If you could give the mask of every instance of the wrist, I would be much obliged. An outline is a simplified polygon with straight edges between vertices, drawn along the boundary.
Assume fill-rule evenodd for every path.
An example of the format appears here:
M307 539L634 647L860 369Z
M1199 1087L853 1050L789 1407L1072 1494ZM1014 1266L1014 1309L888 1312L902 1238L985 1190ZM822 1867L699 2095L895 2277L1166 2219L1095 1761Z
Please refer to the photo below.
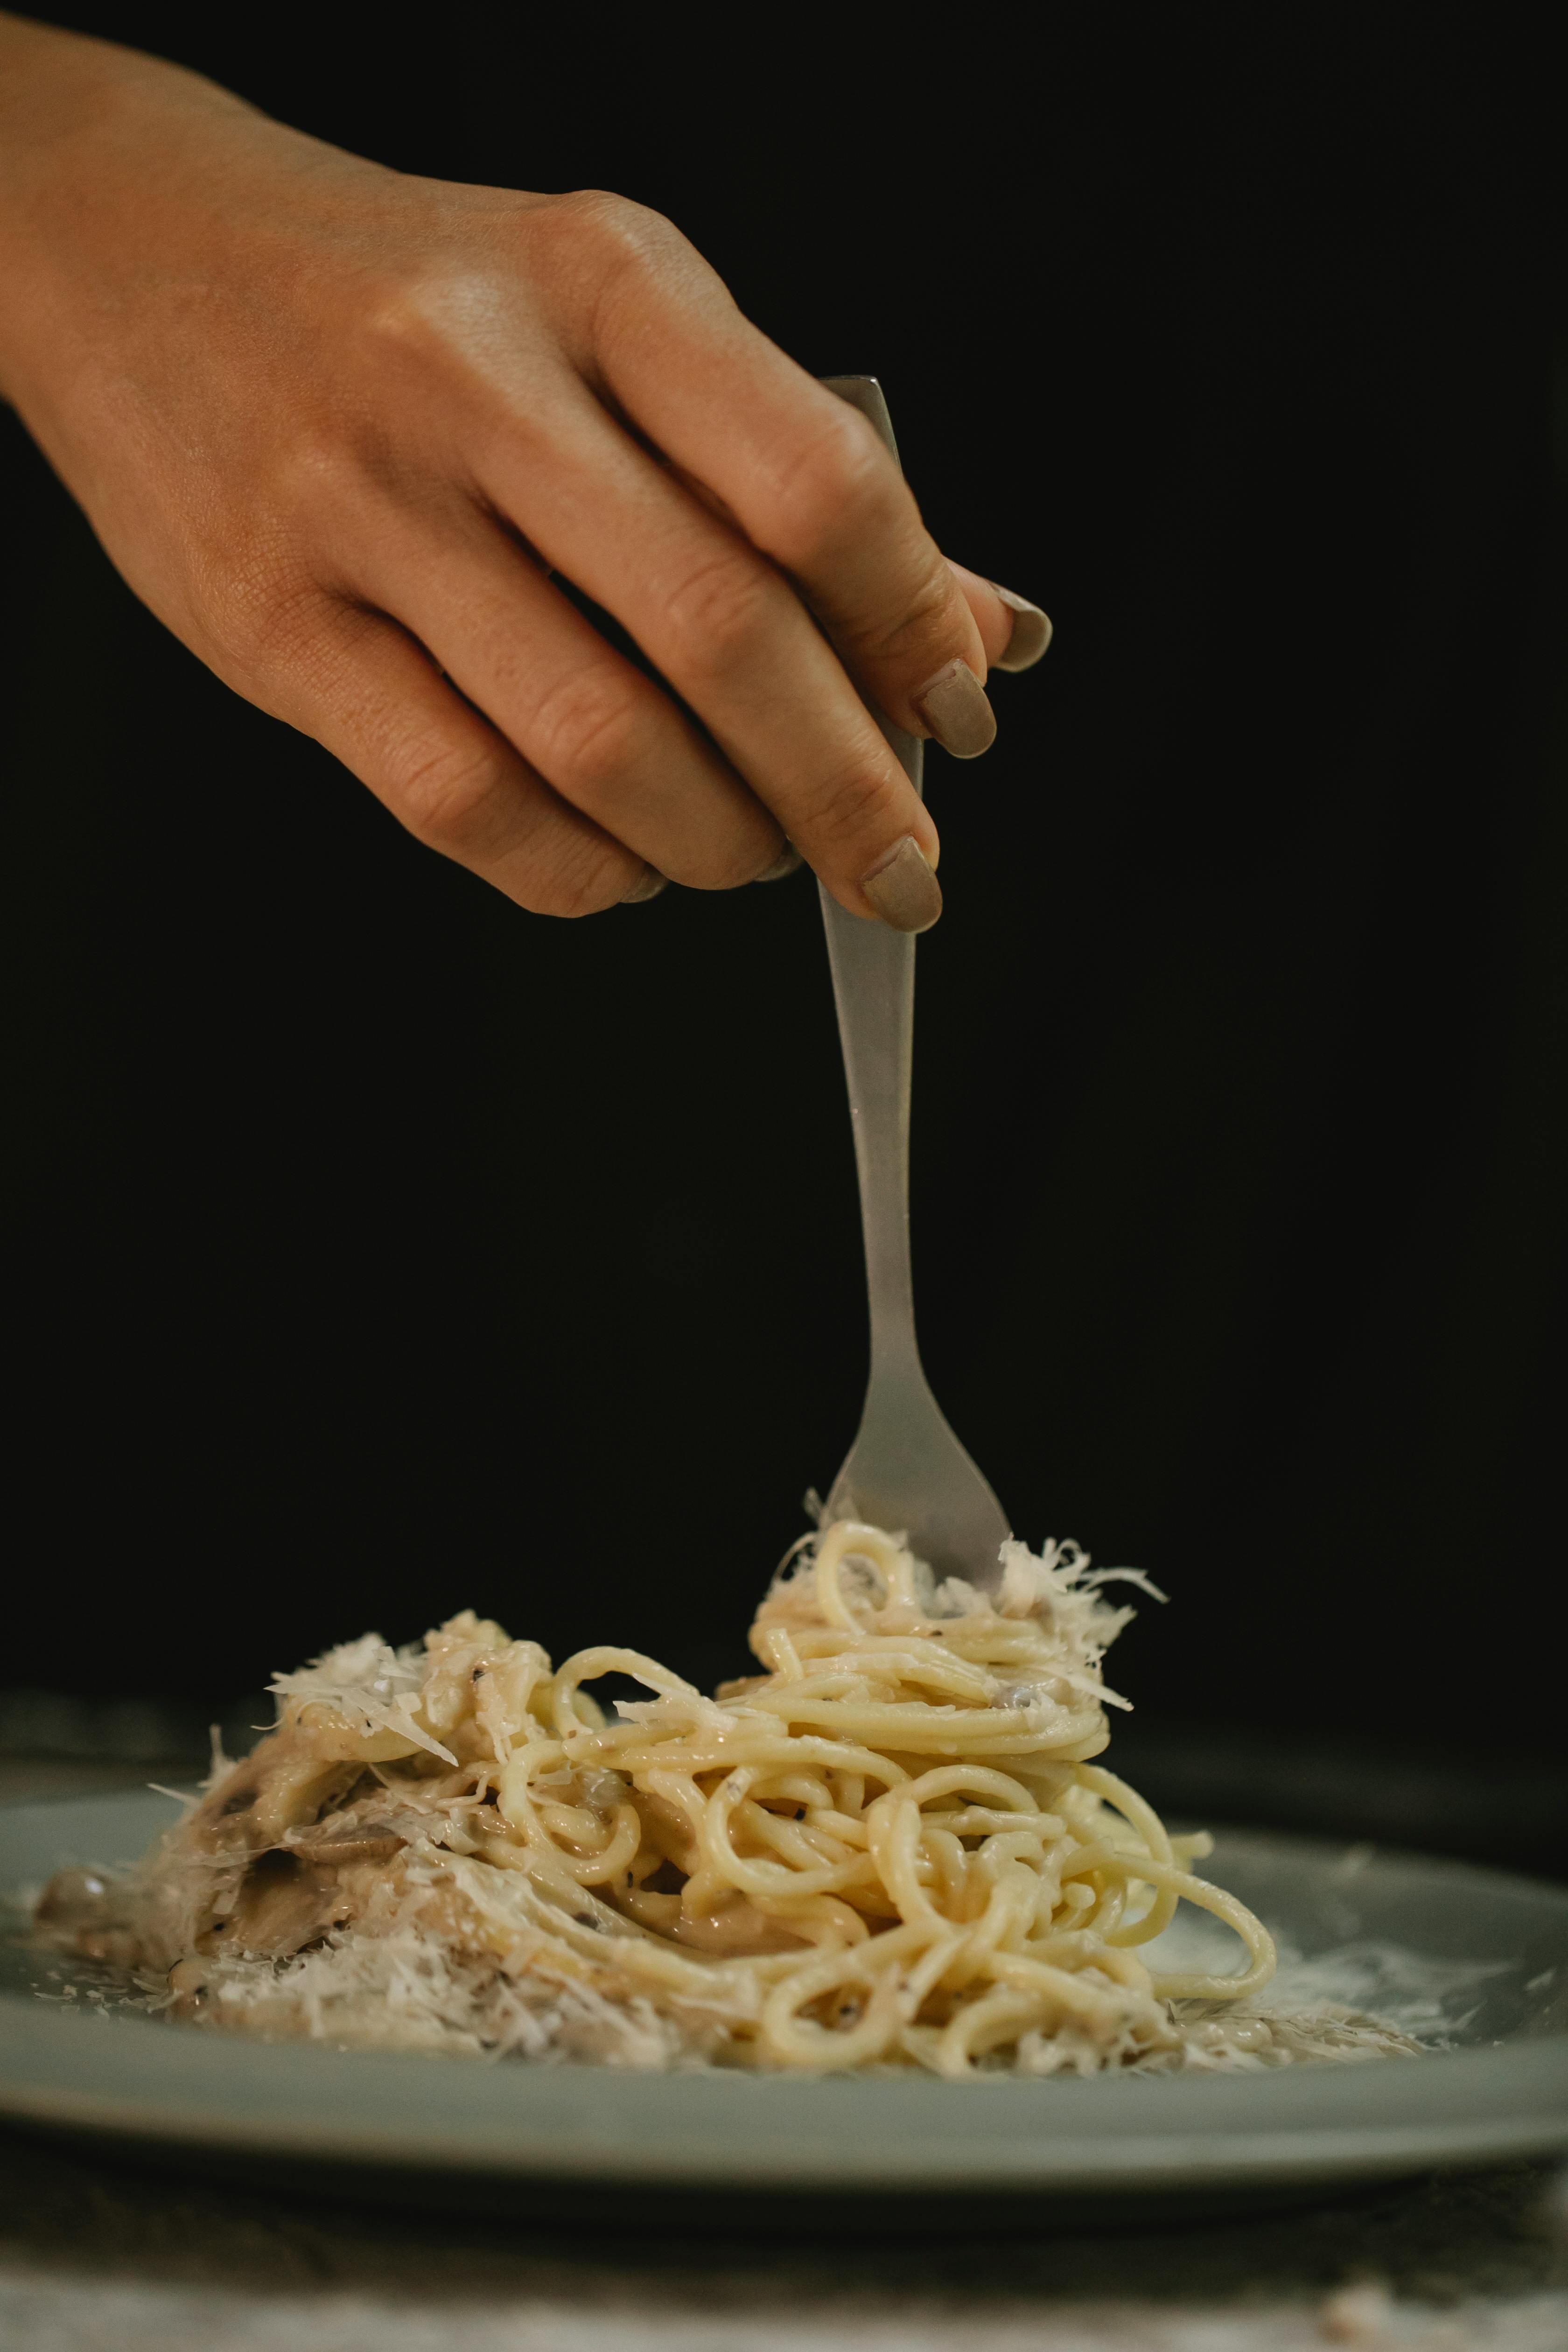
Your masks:
M202 151L247 133L279 131L240 100L184 69L113 45L0 14L0 394L15 404L48 447L47 415L61 386L79 379L96 341L111 338L115 317L140 283L162 273L167 245L159 238L160 215L172 226L179 188L205 175Z

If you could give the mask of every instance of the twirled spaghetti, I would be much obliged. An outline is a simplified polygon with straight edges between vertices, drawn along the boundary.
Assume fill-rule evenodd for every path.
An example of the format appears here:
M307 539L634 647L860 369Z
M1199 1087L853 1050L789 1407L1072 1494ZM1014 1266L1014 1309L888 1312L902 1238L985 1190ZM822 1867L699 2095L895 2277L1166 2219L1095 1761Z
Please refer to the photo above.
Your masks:
M124 1885L58 1880L39 1910L46 1933L138 1969L142 1986L179 2014L258 2030L661 2064L696 2061L814 2071L916 2063L942 2074L1273 2062L1354 2043L1354 2026L1327 2027L1311 2047L1248 2007L1276 1964L1268 1932L1238 1901L1193 1872L1207 1839L1173 1837L1137 1793L1094 1760L1108 1744L1101 1656L1131 1612L1110 1606L1077 1546L1007 1547L995 1605L956 1580L939 1588L903 1545L878 1528L842 1522L796 1549L760 1608L750 1638L763 1673L708 1697L653 1660L616 1647L585 1649L554 1670L542 1650L466 1612L401 1653L370 1635L278 1682L279 1723L247 1759L216 1774L203 1800ZM1242 1965L1230 1975L1152 1973L1140 1956L1184 1900L1234 1929ZM606 1675L628 1675L652 1695L605 1715L585 1686Z

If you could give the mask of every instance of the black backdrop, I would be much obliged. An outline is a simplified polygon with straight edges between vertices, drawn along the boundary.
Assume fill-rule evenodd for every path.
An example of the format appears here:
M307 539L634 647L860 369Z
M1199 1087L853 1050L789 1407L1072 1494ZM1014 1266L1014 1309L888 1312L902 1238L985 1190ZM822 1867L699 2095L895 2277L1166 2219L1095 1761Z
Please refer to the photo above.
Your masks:
M1051 609L1058 636L1041 671L998 686L999 746L974 767L929 761L949 912L921 949L913 1210L924 1347L936 1390L1030 1539L1069 1532L1171 1591L1127 1635L1115 1678L1158 1717L1240 1721L1320 1747L1369 1727L1539 1749L1561 1739L1557 1646L1540 1633L1563 1561L1552 1368L1561 1326L1565 843L1551 425L1557 211L1523 57L1479 45L1478 13L1419 12L1379 46L1332 16L1261 48L1248 12L1016 14L888 64L857 16L717 19L466 8L398 46L370 12L212 12L203 23L130 4L68 20L183 58L306 128L406 169L544 188L606 184L667 210L723 272L748 312L811 369L881 374L912 481L943 544ZM0 1682L221 1698L372 1622L397 1640L469 1601L552 1646L626 1638L705 1676L731 1669L752 1599L852 1434L865 1359L851 1154L814 890L807 880L719 898L683 893L575 927L531 919L417 847L318 749L232 698L132 602L10 414L0 413L5 555L11 1517L23 1528Z

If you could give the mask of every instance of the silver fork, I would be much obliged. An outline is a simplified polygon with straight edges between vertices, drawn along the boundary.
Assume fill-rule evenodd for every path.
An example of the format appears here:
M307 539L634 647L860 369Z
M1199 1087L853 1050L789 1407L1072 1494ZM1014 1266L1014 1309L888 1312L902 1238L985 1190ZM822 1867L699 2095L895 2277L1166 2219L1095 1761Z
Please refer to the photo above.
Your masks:
M941 1576L955 1574L989 1591L1000 1582L998 1550L1011 1530L992 1488L943 1416L921 1368L915 1332L908 1205L908 1152L911 1073L915 937L847 913L824 890L820 891L855 1138L869 1300L870 1373L858 1433L826 1498L822 1524L852 1517L906 1534L914 1551ZM846 375L823 381L868 419L896 458L897 450L887 404L875 377ZM873 713L918 793L922 788L922 744Z

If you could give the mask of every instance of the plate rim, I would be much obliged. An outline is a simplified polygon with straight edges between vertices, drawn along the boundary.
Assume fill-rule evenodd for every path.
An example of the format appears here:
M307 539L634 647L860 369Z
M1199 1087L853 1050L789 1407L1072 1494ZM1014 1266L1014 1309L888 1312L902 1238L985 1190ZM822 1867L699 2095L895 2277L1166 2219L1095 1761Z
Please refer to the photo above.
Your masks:
M15 2126L194 2154L205 2148L266 2163L289 2158L403 2177L433 2173L582 2187L985 2195L1061 2191L1128 2196L1164 2189L1363 2179L1550 2155L1568 2147L1568 2033L1426 2055L1410 2073L1402 2062L1247 2074L1020 2083L1006 2076L952 2085L922 2074L797 2079L723 2070L653 2074L570 2062L531 2069L462 2061L474 2097L460 2105L445 2095L416 2133L420 2081L453 2082L446 2054L251 2040L7 1991L0 1994L0 2114ZM26 1800L0 1809L58 1814L90 1806L145 1807L150 1790ZM1385 1859L1469 1873L1568 1901L1552 1884L1380 1847ZM1393 2116L1379 2120L1370 2091L1378 2081L1400 2085ZM1252 1831L1321 1853L1339 1842ZM1044 2098L1027 2118L996 2104ZM1163 2129L1149 2107L1170 2103Z

